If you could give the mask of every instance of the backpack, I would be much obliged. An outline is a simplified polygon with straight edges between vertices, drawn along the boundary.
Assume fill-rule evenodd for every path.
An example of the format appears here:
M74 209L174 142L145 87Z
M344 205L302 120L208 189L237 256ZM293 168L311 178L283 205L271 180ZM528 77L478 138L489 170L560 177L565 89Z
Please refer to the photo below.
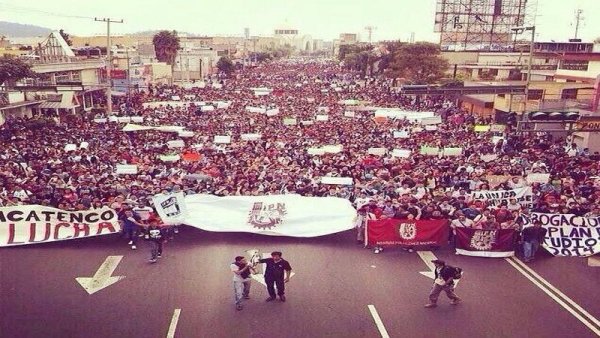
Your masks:
M463 270L459 267L452 267L450 266L451 269L453 269L453 276L452 278L457 280L461 278L463 273Z

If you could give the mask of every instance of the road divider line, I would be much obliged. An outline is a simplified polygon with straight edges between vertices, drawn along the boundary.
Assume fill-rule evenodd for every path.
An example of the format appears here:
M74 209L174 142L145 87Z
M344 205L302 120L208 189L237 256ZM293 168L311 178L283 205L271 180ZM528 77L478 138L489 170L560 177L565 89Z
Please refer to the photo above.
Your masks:
M174 338L175 332L177 326L181 311L181 309L175 309L173 315L168 331L166 338Z
M374 305L368 305L368 308L371 314L380 333L382 338L390 338L390 337L378 313Z
M542 277L530 268L516 258L511 257L505 259L507 262L549 296L591 330L597 335L600 336L600 321L599 321L585 310Z

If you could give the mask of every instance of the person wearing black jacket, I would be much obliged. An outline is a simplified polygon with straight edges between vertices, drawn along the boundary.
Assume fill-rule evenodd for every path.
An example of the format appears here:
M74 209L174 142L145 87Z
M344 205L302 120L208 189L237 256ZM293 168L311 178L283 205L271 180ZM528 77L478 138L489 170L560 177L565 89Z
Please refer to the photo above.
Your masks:
M452 305L457 305L461 300L454 292L454 282L455 270L453 267L447 266L443 260L433 260L432 262L435 266L435 277L433 287L429 295L429 301L431 301L424 306L427 308L433 308L437 306L437 301L441 292L444 291L450 300Z
M272 258L260 259L258 263L266 263L266 268L264 274L265 283L266 283L269 296L266 301L269 302L276 299L275 284L277 287L277 294L282 302L286 302L285 291L285 285L289 280L292 268L288 261L281 259L282 253L277 251L270 254Z
M163 248L163 244L165 239L168 235L169 229L164 225L158 224L158 221L152 221L151 225L147 229L148 239L151 245L151 259L148 261L151 263L156 263L158 258L162 257Z
M522 237L523 245L524 261L529 262L533 259L540 245L544 240L547 231L542 225L540 221L534 221L533 226L524 228L521 233Z

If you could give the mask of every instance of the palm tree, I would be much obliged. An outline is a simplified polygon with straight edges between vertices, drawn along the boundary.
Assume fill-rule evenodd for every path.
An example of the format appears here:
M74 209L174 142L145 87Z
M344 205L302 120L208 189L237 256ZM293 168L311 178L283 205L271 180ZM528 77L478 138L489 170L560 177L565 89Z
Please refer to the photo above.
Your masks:
M172 66L174 64L177 53L180 46L180 40L178 36L176 31L168 31L164 30L155 34L153 38L153 42L157 58L159 61L164 62Z

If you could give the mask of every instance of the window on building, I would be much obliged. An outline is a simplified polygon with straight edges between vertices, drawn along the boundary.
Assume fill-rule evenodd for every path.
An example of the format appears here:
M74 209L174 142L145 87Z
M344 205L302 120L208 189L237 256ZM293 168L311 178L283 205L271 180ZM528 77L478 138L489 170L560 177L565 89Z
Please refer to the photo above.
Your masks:
M567 70L584 71L588 71L589 61L583 60L562 60L560 63L559 69Z
M70 72L58 72L56 73L55 74L55 81L57 84L60 83L70 82L71 80L70 76Z
M71 73L72 81L81 81L81 72L75 71Z
M577 97L578 89L563 89L561 95L561 99L577 99Z
M543 98L544 92L542 89L530 89L528 93L528 99L531 100L540 100Z

